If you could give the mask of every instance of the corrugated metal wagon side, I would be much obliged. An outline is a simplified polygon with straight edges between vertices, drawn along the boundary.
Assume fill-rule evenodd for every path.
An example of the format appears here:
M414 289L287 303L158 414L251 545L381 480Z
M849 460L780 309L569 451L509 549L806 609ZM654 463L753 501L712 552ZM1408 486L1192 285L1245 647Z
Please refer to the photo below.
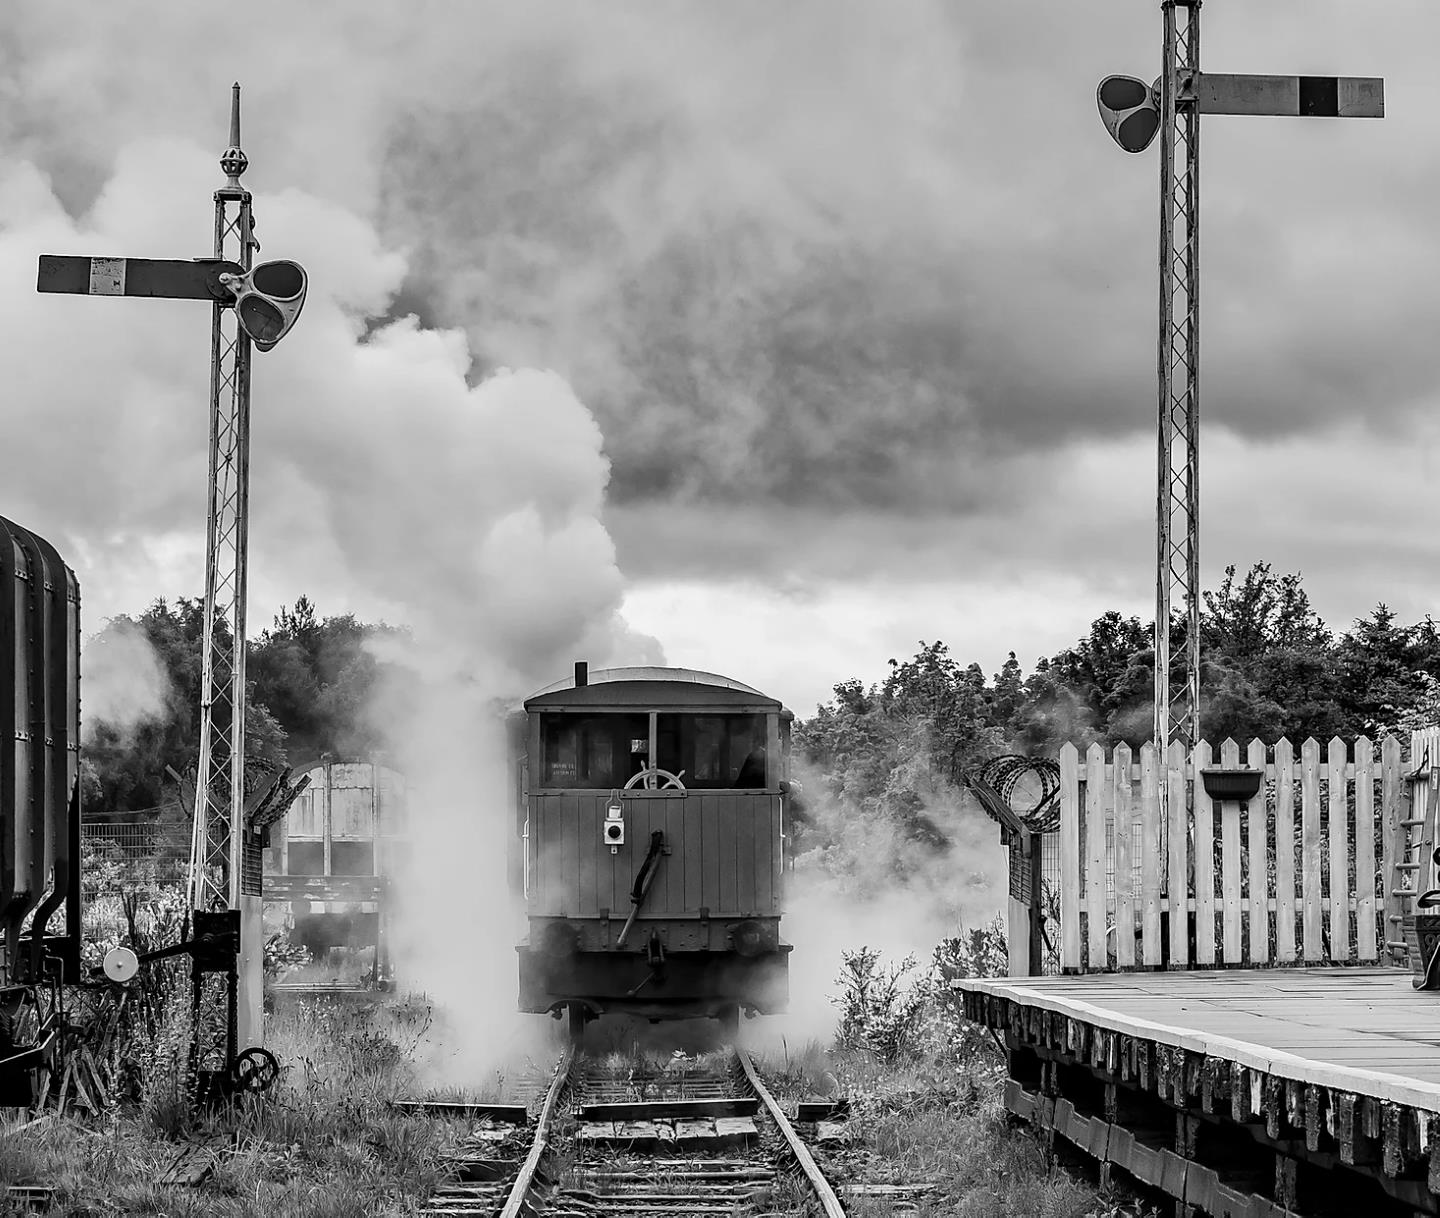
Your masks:
M0 516L0 1104L28 1102L28 1074L49 1051L56 1024L52 995L61 981L79 981L80 915L79 695L80 606L77 579L50 542ZM63 926L53 931L50 924L63 906Z

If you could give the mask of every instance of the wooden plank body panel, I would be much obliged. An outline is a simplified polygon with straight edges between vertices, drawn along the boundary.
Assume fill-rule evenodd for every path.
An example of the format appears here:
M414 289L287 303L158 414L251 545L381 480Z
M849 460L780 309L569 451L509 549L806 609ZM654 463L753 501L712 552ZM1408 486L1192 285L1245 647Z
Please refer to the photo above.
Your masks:
M596 918L607 910L610 917L626 917L630 908L630 893L655 831L662 831L668 852L660 857L643 909L646 917L693 917L706 908L711 917L772 917L780 914L780 795L770 792L625 793L622 800L626 830L625 841L612 855L601 834L611 793L597 790L533 792L529 797L533 867L529 911L531 917Z

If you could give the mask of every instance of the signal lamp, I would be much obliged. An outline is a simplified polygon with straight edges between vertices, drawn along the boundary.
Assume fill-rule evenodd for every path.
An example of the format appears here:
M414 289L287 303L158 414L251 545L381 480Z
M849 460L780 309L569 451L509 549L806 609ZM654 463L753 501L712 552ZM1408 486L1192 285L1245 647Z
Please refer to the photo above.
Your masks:
M611 854L618 853L618 846L625 843L625 826L623 816L623 808L617 801L606 807L606 817L602 830L602 840L611 847Z
M1161 116L1157 90L1136 78L1119 75L1111 75L1102 80L1097 90L1097 101L1101 117L1108 132L1122 149L1131 153L1143 152L1153 140L1159 128Z
M233 295L239 325L260 351L269 351L289 332L302 310L308 286L308 276L301 265L287 259L260 263L245 275L221 275L221 281Z

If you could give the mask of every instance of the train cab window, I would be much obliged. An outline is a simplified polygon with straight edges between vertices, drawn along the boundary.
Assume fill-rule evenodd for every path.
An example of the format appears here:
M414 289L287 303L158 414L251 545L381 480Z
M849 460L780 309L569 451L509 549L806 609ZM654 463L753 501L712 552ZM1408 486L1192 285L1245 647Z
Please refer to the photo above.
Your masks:
M373 842L364 841L345 841L335 840L331 846L331 874L339 876L369 876L375 874Z
M288 871L289 875L308 876L324 875L324 843L320 841L298 841L292 839L288 845Z
M649 765L649 714L598 713L592 714L552 713L541 715L542 754L541 763L541 785L545 787L596 789L623 787L630 777Z
M660 768L677 774L683 772L682 781L687 788L758 790L766 788L766 716L750 714L659 714L657 718L657 755Z

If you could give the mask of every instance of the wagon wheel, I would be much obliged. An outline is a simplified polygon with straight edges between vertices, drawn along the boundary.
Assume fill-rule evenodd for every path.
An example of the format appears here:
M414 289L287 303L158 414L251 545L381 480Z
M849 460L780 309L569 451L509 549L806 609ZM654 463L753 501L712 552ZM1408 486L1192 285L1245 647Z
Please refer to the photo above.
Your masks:
M238 1054L231 1067L230 1076L233 1089L239 1091L264 1092L272 1086L278 1077L279 1065L274 1055L264 1048L251 1047Z
M687 789L681 780L685 770L673 773L658 767L649 767L638 772L627 781L624 789L632 789L643 780L644 789L651 790L660 789L664 790L677 789L683 791Z

